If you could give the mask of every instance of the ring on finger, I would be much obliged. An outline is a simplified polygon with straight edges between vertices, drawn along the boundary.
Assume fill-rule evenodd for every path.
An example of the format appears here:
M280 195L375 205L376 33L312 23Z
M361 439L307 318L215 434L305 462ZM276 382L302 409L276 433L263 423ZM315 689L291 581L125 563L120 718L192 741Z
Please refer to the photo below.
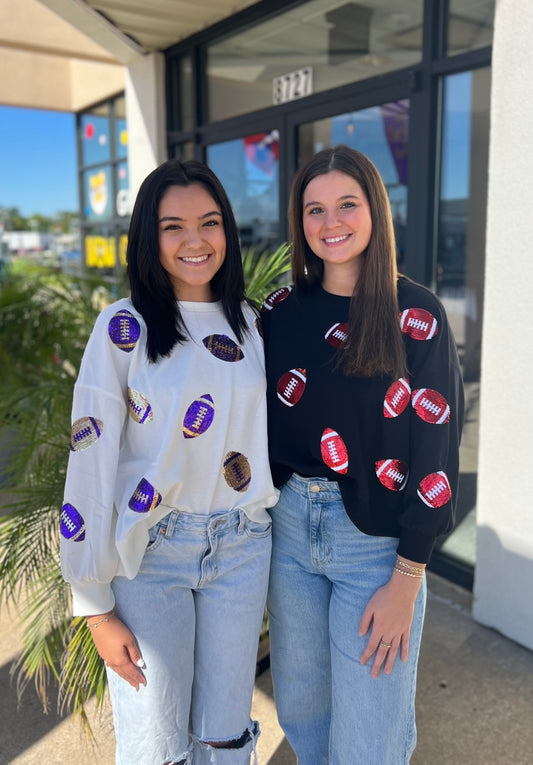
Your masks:
M382 639L380 641L380 645L388 649L390 649L392 645L392 642L387 642Z

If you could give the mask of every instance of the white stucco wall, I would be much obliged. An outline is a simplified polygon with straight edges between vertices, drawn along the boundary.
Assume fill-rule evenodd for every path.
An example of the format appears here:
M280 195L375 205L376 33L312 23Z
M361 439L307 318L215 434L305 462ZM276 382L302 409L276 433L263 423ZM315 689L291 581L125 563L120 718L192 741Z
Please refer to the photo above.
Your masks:
M474 618L533 650L533 409L529 392L533 377L533 64L531 56L533 41L533 3L522 0L497 0L493 51L485 296L482 361L478 493L478 538L473 611Z
M146 176L158 165L167 159L166 133L165 60L162 53L154 53L137 58L128 64L126 79L126 116L128 128L128 158L131 205L135 198L139 187Z

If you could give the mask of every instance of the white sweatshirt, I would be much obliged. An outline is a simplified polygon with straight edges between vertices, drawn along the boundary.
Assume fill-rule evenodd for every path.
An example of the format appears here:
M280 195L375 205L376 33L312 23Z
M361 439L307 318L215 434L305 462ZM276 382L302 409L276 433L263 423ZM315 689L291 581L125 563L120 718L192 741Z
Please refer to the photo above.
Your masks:
M122 299L104 309L98 318L86 348L74 391L71 446L61 518L61 560L63 577L72 587L74 615L102 614L113 608L114 597L109 583L116 574L134 578L139 569L148 540L148 530L173 509L204 515L241 508L251 520L268 521L266 509L276 504L278 493L272 482L268 460L263 344L252 308L242 305L249 328L241 345L236 341L219 303L180 302L180 310L191 339L177 345L171 355L151 364L146 356L146 326L129 299Z

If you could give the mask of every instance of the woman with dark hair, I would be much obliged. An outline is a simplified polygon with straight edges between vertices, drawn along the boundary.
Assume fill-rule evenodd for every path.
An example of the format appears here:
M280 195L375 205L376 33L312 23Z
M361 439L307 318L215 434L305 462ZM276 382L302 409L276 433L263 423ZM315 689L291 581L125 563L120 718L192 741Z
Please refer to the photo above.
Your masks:
M99 316L86 348L74 394L71 448L61 520L62 573L72 588L74 614L86 616L97 650L106 663L117 741L117 762L121 765L248 765L259 731L250 714L259 634L266 596L271 540L269 509L277 500L268 465L263 347L254 310L244 299L244 284L237 228L227 196L215 175L201 162L169 160L152 172L141 185L131 218L127 255L131 297L108 306Z
M267 371L270 458L275 484L282 489L279 502L272 510L273 547L268 601L272 672L279 719L301 765L406 765L417 742L414 709L417 664L425 607L425 569L437 536L452 529L458 474L458 454L463 415L463 389L455 344L441 303L431 292L397 273L394 234L387 192L376 168L365 155L342 145L321 151L296 175L291 192L290 213L294 286L279 289L265 301L263 317Z

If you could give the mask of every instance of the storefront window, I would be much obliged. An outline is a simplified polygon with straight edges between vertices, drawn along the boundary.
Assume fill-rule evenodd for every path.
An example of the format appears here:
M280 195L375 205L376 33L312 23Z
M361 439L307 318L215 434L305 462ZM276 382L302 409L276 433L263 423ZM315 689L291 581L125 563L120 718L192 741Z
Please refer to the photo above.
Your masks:
M311 0L278 16L209 46L207 50L207 63L209 122L303 97L409 66L421 60L423 0L414 0L400 9L397 3L368 0L364 3L340 2L333 0Z
M220 179L229 197L237 221L242 247L255 247L259 253L279 244L279 135L277 130L273 130L210 146L207 150L207 163Z
M106 104L82 115L80 120L81 130L82 160L82 165L90 165L110 160L111 153L109 105Z
M466 403L466 417L460 456L461 470L456 529L436 547L451 557L471 566L475 564L476 524L476 480L477 476L479 399L485 245L490 87L490 69L484 68L447 77L444 82L443 128L437 259L437 292L444 304L458 345L465 383Z
M128 140L124 96L121 95L78 115L80 158L79 170L82 198L81 232L83 241L84 265L89 270L97 269L100 275L117 285L124 273L127 238L126 229L131 210L131 201L129 197Z
M449 0L449 9L447 35L449 55L492 45L493 35L495 0Z

